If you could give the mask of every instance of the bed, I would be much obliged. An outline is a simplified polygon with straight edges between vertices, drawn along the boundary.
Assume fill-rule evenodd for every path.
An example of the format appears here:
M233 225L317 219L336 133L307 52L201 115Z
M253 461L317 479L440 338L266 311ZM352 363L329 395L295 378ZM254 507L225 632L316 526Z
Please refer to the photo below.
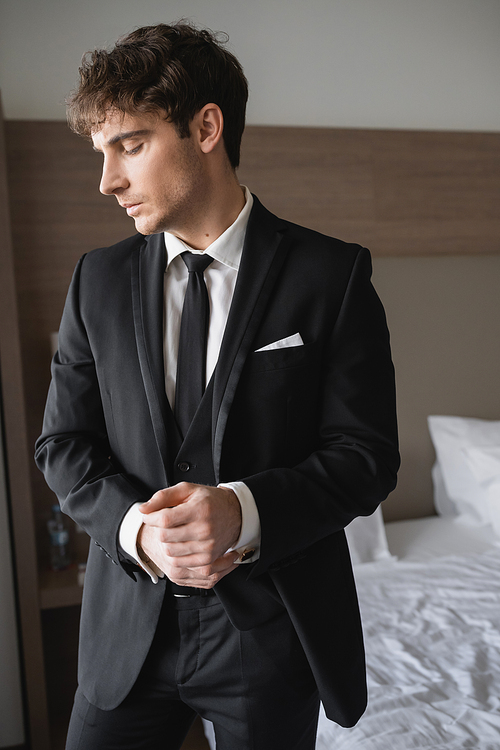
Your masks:
M366 644L369 706L356 727L347 730L329 721L321 709L316 750L410 750L414 748L496 750L500 749L500 536L496 513L500 508L500 422L452 417L430 417L429 426L437 457L433 473L436 505L440 515L383 524L381 511L368 519L357 519L347 530L357 584ZM205 722L205 731L211 747L215 748L212 726Z
M465 525L452 518L431 517L412 521L395 522L386 526L389 548L399 559L355 565L355 570L366 643L369 696L368 710L355 728L344 729L328 721L322 712L318 728L317 750L406 750L412 748L497 750L500 746L500 548L490 530Z

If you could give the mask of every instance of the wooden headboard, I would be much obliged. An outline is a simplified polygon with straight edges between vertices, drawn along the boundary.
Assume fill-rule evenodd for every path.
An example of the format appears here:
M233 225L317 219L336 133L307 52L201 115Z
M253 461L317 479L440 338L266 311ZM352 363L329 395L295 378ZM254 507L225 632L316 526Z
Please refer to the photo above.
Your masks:
M281 216L329 235L368 246L374 256L397 256L443 254L495 253L500 251L500 134L276 127L250 127L245 131L240 176L272 211Z
M374 280L387 310L398 377L399 408L403 462L399 487L384 506L387 520L433 513L430 471L433 456L425 421L428 413L452 413L500 419L500 346L500 133L429 132L270 127L251 126L245 131L239 177L271 210L288 219L341 238L367 245L374 255ZM107 245L135 232L133 223L113 200L98 193L101 157L61 122L6 121L6 143L16 281L29 439L32 444L39 432L49 376L50 332L57 330L67 288L77 258L93 247ZM32 470L32 485L41 516L53 500L36 468Z

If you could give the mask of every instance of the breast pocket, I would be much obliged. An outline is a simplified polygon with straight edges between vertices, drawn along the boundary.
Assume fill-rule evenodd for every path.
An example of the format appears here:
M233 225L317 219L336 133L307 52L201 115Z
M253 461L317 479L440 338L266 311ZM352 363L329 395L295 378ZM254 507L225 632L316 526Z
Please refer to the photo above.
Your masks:
M252 373L261 372L271 370L277 370L307 366L313 357L316 348L315 344L305 344L298 346L253 352L247 360L246 368L247 372Z
M253 352L248 358L231 409L227 425L224 454L232 468L232 475L237 475L239 470L242 476L278 466L284 467L293 465L306 455L311 446L316 422L315 416L318 393L318 363L320 347L315 343L282 349Z

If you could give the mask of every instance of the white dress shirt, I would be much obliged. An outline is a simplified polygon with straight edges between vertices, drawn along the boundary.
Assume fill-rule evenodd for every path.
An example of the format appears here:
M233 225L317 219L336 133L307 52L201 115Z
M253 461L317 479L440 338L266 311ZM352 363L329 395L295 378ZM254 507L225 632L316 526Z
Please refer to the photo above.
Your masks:
M236 283L247 225L254 199L248 189L244 186L246 202L236 221L203 252L215 258L204 272L210 307L210 314L207 347L206 380L208 384L216 365ZM164 281L164 354L165 388L170 405L174 410L177 361L181 316L188 279L187 268L180 255L187 250L197 254L202 252L190 247L174 235L164 232L167 257L167 262ZM233 548L243 554L249 549L256 549L254 555L245 557L245 562L252 562L259 558L260 522L255 500L249 488L242 482L237 481L218 485L233 489L241 505L242 523L239 539ZM122 549L144 569L155 584L163 574L154 564L146 563L140 558L137 548L137 535L144 521L136 503L132 506L125 516L120 527L119 540Z

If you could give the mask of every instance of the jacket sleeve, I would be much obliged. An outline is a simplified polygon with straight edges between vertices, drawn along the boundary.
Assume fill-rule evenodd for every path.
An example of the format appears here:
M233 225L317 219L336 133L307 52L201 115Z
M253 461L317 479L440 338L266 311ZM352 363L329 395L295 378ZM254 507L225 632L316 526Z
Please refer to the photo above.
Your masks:
M315 449L299 463L291 468L273 468L243 479L253 493L259 512L262 532L260 558L250 575L257 575L269 568L278 568L292 562L317 541L345 527L355 516L371 514L395 486L399 460L396 419L395 382L385 315L382 305L371 283L371 262L369 252L361 247L355 260L339 313L325 337L321 368Z
M111 457L94 358L80 313L79 294L83 257L76 267L66 301L59 332L59 346L52 363L52 378L45 411L42 433L36 443L35 460L50 487L58 497L62 510L75 520L110 557L116 563L121 563L128 573L131 565L123 558L118 545L118 531L122 518L133 503L145 501L149 496L145 489L132 482L120 468L114 465Z

